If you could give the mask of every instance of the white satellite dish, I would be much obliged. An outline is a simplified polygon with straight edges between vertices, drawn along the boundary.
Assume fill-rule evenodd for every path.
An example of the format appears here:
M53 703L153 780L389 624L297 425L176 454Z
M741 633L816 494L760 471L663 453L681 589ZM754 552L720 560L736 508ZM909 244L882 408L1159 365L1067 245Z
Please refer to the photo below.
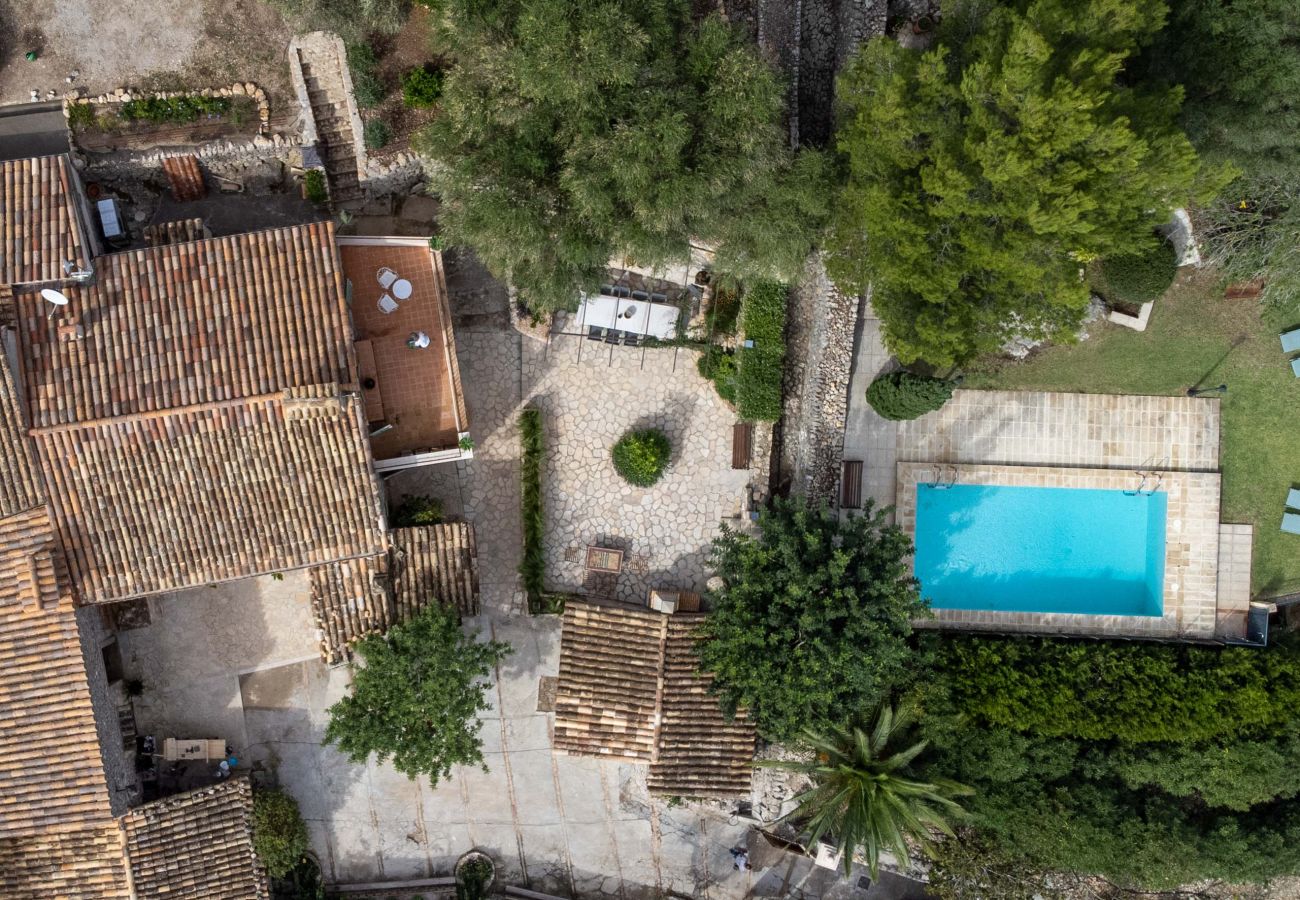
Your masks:
M46 288L40 291L41 296L47 301L53 305L47 318L52 318L59 308L69 305L69 298L61 292L53 289Z

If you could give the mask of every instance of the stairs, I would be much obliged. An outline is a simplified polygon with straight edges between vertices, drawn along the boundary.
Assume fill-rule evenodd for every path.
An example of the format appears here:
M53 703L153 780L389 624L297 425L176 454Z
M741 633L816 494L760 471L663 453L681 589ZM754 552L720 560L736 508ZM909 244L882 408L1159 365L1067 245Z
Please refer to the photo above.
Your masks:
M293 54L297 58L315 126L320 154L324 164L332 202L337 206L345 206L364 200L364 192L358 173L365 160L357 160L357 149L360 137L354 128L354 103L348 95L351 87L341 43L338 39L311 40L322 33L316 33L294 47Z

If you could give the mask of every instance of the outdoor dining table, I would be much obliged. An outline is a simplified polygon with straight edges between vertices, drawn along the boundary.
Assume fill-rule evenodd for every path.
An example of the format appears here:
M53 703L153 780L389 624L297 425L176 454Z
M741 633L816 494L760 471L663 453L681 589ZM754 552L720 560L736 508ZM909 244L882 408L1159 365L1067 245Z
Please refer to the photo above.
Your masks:
M585 296L577 313L576 324L579 329L594 327L651 336L663 339L673 339L676 335L676 326L680 311L677 306L650 302L635 298L620 298L603 295Z

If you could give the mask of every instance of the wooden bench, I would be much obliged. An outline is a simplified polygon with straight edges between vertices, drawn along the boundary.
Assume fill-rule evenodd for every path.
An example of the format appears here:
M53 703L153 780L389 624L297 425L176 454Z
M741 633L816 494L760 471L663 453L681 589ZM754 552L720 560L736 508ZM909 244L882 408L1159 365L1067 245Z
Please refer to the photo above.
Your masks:
M733 430L732 451L732 461L731 466L733 470L744 470L750 467L752 453L753 433L753 423L741 423L734 424Z
M840 501L840 508L845 509L862 509L862 482L863 462L859 460L844 460L842 466Z

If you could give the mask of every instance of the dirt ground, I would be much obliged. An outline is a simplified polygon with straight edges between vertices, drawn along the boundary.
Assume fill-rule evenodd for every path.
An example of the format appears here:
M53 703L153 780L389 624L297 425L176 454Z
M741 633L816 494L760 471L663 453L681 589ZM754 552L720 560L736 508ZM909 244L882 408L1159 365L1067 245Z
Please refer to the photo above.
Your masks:
M389 125L392 137L383 149L369 152L370 157L382 159L410 149L412 136L436 116L436 109L410 109L403 104L401 90L401 76L409 70L430 63L441 67L446 61L435 55L429 10L417 4L412 7L411 14L403 28L393 36L373 36L370 43L378 58L378 74L388 93L378 107L361 111L363 120L380 119Z
M35 89L43 100L51 89L60 95L74 86L96 94L123 86L163 89L225 85L237 81L251 81L263 86L271 97L273 114L291 97L286 51L292 33L277 10L259 0L0 0L0 103L29 102ZM30 49L39 55L34 62L23 57ZM72 85L64 79L77 72Z

